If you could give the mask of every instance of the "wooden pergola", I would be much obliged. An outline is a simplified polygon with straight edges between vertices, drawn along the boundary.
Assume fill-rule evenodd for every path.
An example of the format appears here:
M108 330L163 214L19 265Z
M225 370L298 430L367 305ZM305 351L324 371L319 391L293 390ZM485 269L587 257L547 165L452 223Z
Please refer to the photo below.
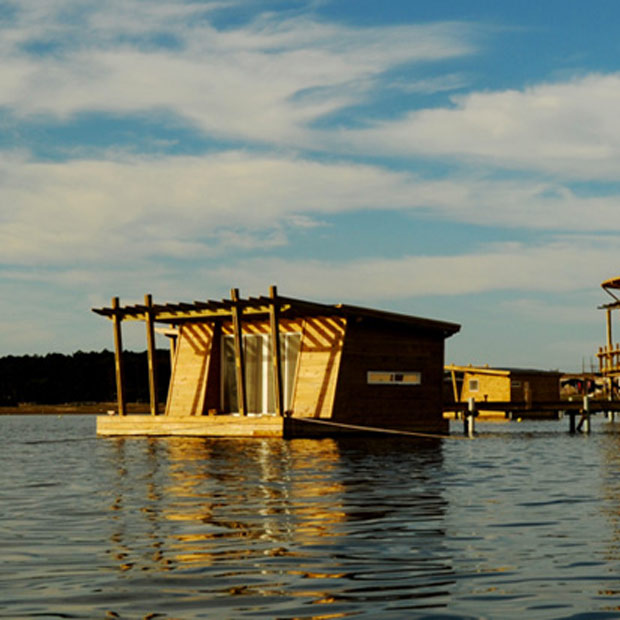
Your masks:
M309 311L319 312L328 306L279 297L276 286L270 286L270 296L241 299L237 288L231 289L231 299L196 301L192 303L179 303L153 304L151 293L144 296L144 304L121 306L118 297L112 298L111 307L94 308L93 312L111 319L113 323L118 411L118 415L126 415L127 408L125 396L122 333L121 327L122 321L145 321L146 329L150 402L150 413L157 416L158 409L157 388L157 376L155 358L155 323L162 323L172 326L177 326L183 323L207 319L212 320L231 320L233 324L236 377L240 414L247 415L247 392L245 384L245 367L242 340L242 319L244 314L269 316L271 333L276 412L280 417L284 415L282 388L279 318L281 313L291 314L295 311Z

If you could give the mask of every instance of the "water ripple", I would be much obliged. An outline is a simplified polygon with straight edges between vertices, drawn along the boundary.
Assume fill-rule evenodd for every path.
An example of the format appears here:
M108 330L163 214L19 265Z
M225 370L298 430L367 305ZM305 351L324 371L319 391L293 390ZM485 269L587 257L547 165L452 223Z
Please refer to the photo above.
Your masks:
M53 416L11 417L0 418L0 572L0 618L289 618L524 618L607 618L620 616L620 438L605 425L596 425L590 437L569 437L559 422L481 427L478 441L401 442L394 440L314 440L94 439L94 419L84 416L59 419Z

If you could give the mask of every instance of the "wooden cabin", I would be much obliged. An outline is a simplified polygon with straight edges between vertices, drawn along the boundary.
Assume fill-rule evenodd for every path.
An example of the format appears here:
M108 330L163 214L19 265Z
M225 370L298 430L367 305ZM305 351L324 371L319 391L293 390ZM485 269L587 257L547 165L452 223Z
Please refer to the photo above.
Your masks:
M535 413L535 403L543 403L556 402L560 400L560 379L563 374L559 371L550 371L533 369L511 368L491 368L487 366L469 366L447 365L446 370L450 375L453 392L453 402L468 402L471 397L478 403L490 402L506 404L506 410L485 410L483 404L477 405L480 415L505 417L509 410L510 403L517 404L524 407L531 414Z
M98 417L97 432L103 435L302 436L356 432L377 428L414 432L447 432L448 426L442 415L442 389L445 339L461 329L456 324L342 304L328 305L280 296L272 286L269 296L241 299L236 288L231 291L231 299L155 305L147 294L143 305L121 306L117 297L110 307L92 309L113 321L119 415ZM125 321L144 321L146 325L152 415L126 415L121 325ZM164 414L158 414L154 335L157 324L171 340L172 368Z

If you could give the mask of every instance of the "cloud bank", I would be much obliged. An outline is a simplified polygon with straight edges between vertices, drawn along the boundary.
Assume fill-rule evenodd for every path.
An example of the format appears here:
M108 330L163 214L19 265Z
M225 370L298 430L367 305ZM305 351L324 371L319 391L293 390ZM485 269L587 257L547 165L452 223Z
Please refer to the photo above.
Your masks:
M77 291L85 305L131 284L185 298L184 291L198 281L220 290L230 284L263 289L272 281L291 294L357 302L443 296L463 296L510 290L526 295L584 290L610 275L618 249L620 182L620 73L592 69L575 75L500 89L485 83L475 69L476 58L493 53L500 29L471 22L445 21L366 26L323 18L312 3L297 2L286 10L261 3L153 0L115 0L98 4L81 0L25 0L0 6L0 250L1 280L11 291L29 285ZM440 249L431 254L409 249L394 257L389 238L335 257L323 254L319 232L332 227L354 230L362 213L403 214L413 229L420 221L431 222ZM502 231L502 241L467 244L457 235L443 239L447 222L479 230ZM316 237L316 256L298 257L293 239L301 230ZM135 138L126 128L136 121ZM528 300L522 308L539 307Z

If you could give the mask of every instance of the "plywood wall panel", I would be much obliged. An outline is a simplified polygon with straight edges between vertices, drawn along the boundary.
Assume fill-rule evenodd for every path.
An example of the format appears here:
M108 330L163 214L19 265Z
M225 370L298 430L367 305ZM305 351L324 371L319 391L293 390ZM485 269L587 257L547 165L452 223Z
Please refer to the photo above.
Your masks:
M204 411L207 379L214 332L212 326L208 324L188 323L180 327L166 410L166 415L173 416L185 416L202 415Z
M312 317L305 320L303 324L302 337L293 401L293 416L302 417L331 418L335 390L339 369L345 329L345 319L333 317Z

